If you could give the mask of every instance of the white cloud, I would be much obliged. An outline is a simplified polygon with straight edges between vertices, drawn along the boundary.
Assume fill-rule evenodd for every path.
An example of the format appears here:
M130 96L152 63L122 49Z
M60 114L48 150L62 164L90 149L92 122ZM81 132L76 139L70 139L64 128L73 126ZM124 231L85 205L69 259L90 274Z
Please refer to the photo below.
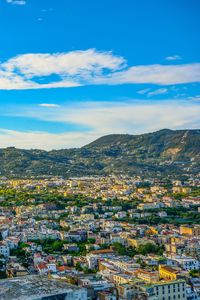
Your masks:
M148 65L131 67L127 69L122 71L116 72L108 76L100 77L93 80L95 83L108 84L122 84L126 83L133 84L135 83L140 84L147 83L151 84L164 85L179 84L196 82L200 82L200 63L192 63L194 64L172 65Z
M53 149L58 149L71 147L73 145L78 147L80 145L80 141L86 140L85 139L85 135L82 133L68 133L56 134L45 132L28 132L18 131L12 130L0 129L0 137L1 141L0 144L2 148L10 146L14 146L18 148L33 149L44 149L48 150Z
M148 88L141 90L137 91L138 94L145 95L145 94L150 97L151 96L159 95L164 94L166 94L168 90L167 88L162 88L154 90L150 91L152 90L149 88Z
M16 70L26 77L26 78L30 78L34 76L48 76L52 74L58 74L64 77L69 76L90 75L91 73L94 75L98 75L102 73L104 69L110 70L114 71L122 68L125 64L125 60L121 57L115 56L108 52L99 52L94 49L90 49L85 51L74 51L66 53L48 54L25 54L11 59L2 65L2 67L11 72Z
M17 90L36 89L56 88L65 87L65 88L81 86L81 84L72 80L63 80L55 82L43 84L40 84L17 74L13 72L2 70L0 65L0 90Z
M148 92L148 96L153 96L158 95L165 94L169 91L168 90L167 88L161 88L150 92Z
M50 107L51 108L60 107L60 105L56 104L44 103L42 103L37 106L44 107Z
M24 0L6 0L7 3L15 5L26 5L26 1Z
M26 54L14 57L5 62L0 65L0 89L29 89L48 88L69 87L73 87L88 83L89 79L101 75L105 72L112 72L120 69L125 66L125 59L119 56L115 56L110 52L99 52L94 49L90 49L85 51L74 51L66 53L46 54ZM57 75L59 80L54 81L50 78L48 83L42 84L37 82L35 78L38 77L45 77L48 81L48 76Z
M119 56L114 55L110 52L101 52L93 49L82 51L72 51L67 53L41 54L23 54L10 59L0 64L0 89L10 90L15 89L30 89L70 87L74 87L84 85L105 84L109 85L126 84L146 84L167 85L200 82L200 63L172 65L143 65L128 67L124 58ZM39 79L43 79L43 84Z
M136 92L139 94L143 94L142 95L147 93L152 89L148 88L145 88L147 89L143 89Z
M148 104L148 102L141 103L139 102L113 103L100 103L90 102L80 106L70 107L60 109L56 114L53 112L48 112L45 114L41 113L41 119L45 119L49 121L53 121L79 124L91 128L91 130L99 135L114 133L123 133L132 132L136 133L155 130L162 128L171 127L175 128L182 127L191 127L192 122L200 121L200 106L193 104L185 104L172 101L162 103L160 102L152 104ZM36 114L40 115L37 111Z
M77 125L81 128L90 128L83 131L79 130L71 132L57 133L55 134L47 132L22 132L6 130L0 132L0 147L10 146L13 145L17 147L28 148L40 148L44 149L78 147L86 144L101 136L114 133L122 133L136 134L158 130L164 128L178 129L189 128L199 128L200 124L200 108L199 103L195 102L166 101L162 103L158 102L153 103L137 101L136 100L123 103L110 103L102 102L100 103L92 102L71 106L61 107L51 111L48 107L44 108L37 107L29 108L14 114L20 117L27 117L50 122L58 122L63 123L66 127L69 123Z
M171 55L173 56L169 56L164 59L170 61L180 60L183 58L179 55Z

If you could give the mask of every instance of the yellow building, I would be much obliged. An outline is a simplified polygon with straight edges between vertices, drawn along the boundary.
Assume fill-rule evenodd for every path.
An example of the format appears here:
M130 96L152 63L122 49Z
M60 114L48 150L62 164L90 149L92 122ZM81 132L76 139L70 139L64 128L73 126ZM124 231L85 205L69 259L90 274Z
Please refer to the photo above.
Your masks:
M156 272L152 272L141 269L138 269L135 273L135 274L138 278L143 280L149 283L158 282L159 280L159 275L157 271Z
M157 235L158 233L159 232L155 229L157 228L151 227L150 226L149 230L147 230L148 233L152 235Z
M128 246L131 246L136 248L140 246L140 245L144 245L148 243L151 243L155 245L155 242L151 240L147 239L145 240L141 238L142 239L138 239L128 238L127 239Z
M129 238L127 239L128 245L128 246L137 247L139 246L139 240L131 238Z
M125 274L113 274L113 281L116 285L129 283L130 281L130 276Z
M171 244L177 243L181 243L183 239L182 237L171 237L170 240Z
M179 272L177 270L165 265L159 265L159 277L160 279L169 280L174 281L172 280L177 280L178 274Z
M184 235L199 236L200 236L200 225L196 225L192 226L188 225L181 225L180 228L180 234Z
M188 187L177 186L173 187L172 191L173 189L173 193L185 193L186 194L191 192L191 188L189 187Z

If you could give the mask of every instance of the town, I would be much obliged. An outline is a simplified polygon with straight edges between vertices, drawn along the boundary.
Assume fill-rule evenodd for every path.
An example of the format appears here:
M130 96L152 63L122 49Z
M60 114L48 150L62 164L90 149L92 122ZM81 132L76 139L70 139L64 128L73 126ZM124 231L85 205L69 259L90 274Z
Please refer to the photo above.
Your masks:
M43 176L42 178L25 178L21 179L0 177L0 299L47 299L88 299L111 300L121 299L178 300L200 300L200 175L180 179L170 177L162 179L154 178L147 179L139 176L132 177L111 175L112 176L95 176L65 179L60 177Z

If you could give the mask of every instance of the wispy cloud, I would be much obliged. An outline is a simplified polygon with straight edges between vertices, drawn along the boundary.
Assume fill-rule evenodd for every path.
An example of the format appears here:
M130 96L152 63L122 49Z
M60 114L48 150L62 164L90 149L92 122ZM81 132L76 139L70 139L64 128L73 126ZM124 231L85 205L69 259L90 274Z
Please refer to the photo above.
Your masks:
M138 94L145 95L149 96L149 97L157 95L165 94L169 91L168 90L167 88L162 88L154 90L151 89L151 88L147 88L142 90L137 91Z
M145 84L167 85L200 82L200 63L196 63L177 65L143 65L128 67L126 60L122 57L109 52L104 52L93 49L82 51L72 51L67 53L41 54L26 54L17 56L6 61L0 64L0 89L10 90L15 89L33 89L78 87L76 86L87 85L104 84L109 85L132 84ZM38 79L43 79L43 83ZM55 81L55 76L57 77Z
M137 91L137 93L143 95L148 93L151 89L149 88L145 88L147 89L144 89Z
M76 133L71 133L67 132L67 133L56 134L45 132L31 132L11 130L1 129L0 127L0 137L1 141L0 143L0 147L14 146L18 148L33 149L44 149L48 150L55 149L67 148L72 146L77 147L80 145L80 141L84 141L85 137L84 133L80 132Z
M26 3L26 0L6 0L7 3L14 5L26 5L27 1Z
M60 107L60 105L56 104L44 103L42 103L37 106L43 107L47 107L51 108Z
M124 103L109 103L103 102L99 103L93 102L83 103L78 105L61 107L53 111L47 107L41 107L26 108L22 111L14 113L19 117L23 116L45 121L59 122L65 124L76 124L89 129L83 132L79 130L71 132L70 131L58 134L54 134L49 132L22 132L13 130L5 130L0 132L0 147L14 145L18 147L29 148L41 148L45 149L73 147L82 146L101 136L114 133L124 133L135 134L153 131L163 128L179 129L188 128L199 128L200 124L200 108L199 103L190 101L189 102L169 101L150 103L147 101L135 100Z
M123 84L127 83L132 84L142 84L144 83L160 85L167 85L189 83L196 82L200 82L200 63L192 63L194 64L172 65L147 65L131 67L125 70L113 73L103 77L94 78L93 82L101 84Z
M158 95L165 94L169 91L168 90L167 88L160 88L162 89L157 89L153 91L149 92L148 91L148 96L153 96Z
M171 61L181 60L183 58L179 55L171 55L173 56L168 56L164 59L166 60Z

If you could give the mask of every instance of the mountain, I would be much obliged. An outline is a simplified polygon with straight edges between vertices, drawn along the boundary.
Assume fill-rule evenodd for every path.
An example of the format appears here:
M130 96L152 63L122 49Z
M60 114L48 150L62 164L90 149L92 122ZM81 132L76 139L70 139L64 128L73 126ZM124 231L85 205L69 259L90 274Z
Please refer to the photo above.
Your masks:
M171 174L196 173L200 172L200 130L174 130L164 129L159 131L151 133L138 135L116 134L104 136L81 148L46 151L42 150L31 150L17 149L12 147L0 149L0 171L2 176L17 176L19 177L41 175L58 175L66 177L73 176L115 174L127 174L131 175L138 174L148 176L154 176L159 173L165 175Z

